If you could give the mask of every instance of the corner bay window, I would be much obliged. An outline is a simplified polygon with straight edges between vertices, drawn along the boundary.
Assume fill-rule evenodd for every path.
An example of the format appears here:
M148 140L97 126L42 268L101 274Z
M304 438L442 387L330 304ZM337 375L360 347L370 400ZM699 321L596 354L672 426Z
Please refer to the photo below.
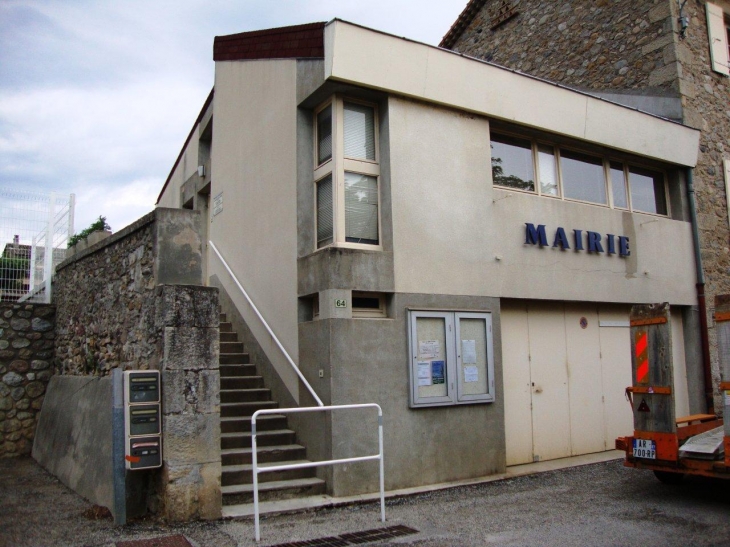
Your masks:
M333 244L340 246L356 246L361 245L380 246L379 209L379 168L377 148L377 111L374 105L357 102L335 96L331 101L316 112L315 161L316 166L314 172L317 249Z
M668 216L665 176L663 172L639 167L603 157L514 136L491 133L491 156L493 183L497 186L563 199L578 201L634 211Z

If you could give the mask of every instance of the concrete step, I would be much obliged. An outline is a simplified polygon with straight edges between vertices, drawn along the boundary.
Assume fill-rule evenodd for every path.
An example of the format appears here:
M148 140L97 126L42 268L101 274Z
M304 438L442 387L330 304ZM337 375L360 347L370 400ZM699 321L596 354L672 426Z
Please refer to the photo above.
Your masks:
M245 377L256 376L257 374L255 365L251 364L245 364L225 365L221 364L219 367L220 378L237 377Z
M243 464L245 465L227 466L222 467L222 486L228 486L240 484L251 484L253 480L252 464ZM267 472L258 474L259 483L287 480L315 477L317 471L313 466L307 468ZM295 460L270 463L265 465L288 465L293 464L312 463L308 460ZM259 463L259 467L266 466Z
M222 417L220 420L222 433L242 433L251 431L251 421L250 417ZM257 418L257 431L259 432L280 429L287 429L288 422L286 416L282 415L262 415Z
M310 496L324 493L325 489L325 482L315 477L291 480L266 482L259 484L259 501L266 501L280 500L303 496ZM253 485L230 485L221 487L224 505L247 503L253 501Z
M250 364L250 357L248 353L219 353L219 364Z
M221 390L228 390L264 388L263 379L261 376L250 376L248 377L226 377L220 379Z
M256 401L252 402L220 403L220 413L221 417L240 416L251 416L255 411L263 409L274 409L278 407L278 403L273 401Z
M252 388L250 389L221 389L220 394L220 402L223 403L247 402L262 401L271 401L271 393L269 389L263 388Z
M302 460L306 458L306 451L303 446L295 444L286 445L258 447L257 453L259 463L286 461L298 460ZM221 460L223 466L252 464L252 451L250 447L248 448L226 449L221 449Z
M232 323L224 321L220 322L219 323L219 332L223 333L227 333L234 332L232 327Z
M220 332L219 334L220 338L220 342L234 342L238 341L238 337L237 333L233 332Z
M313 496L283 500L263 502L259 502L259 515L272 515L290 512L300 512L319 508L332 505L333 498L323 494ZM222 517L225 519L251 517L254 515L254 508L253 503L244 503L246 504L226 505L222 508Z
M231 342L227 342L221 341L219 350L221 354L238 353L244 353L244 347L242 342L235 341Z
M295 443L295 432L288 429L257 431L257 446L275 446L291 444ZM221 433L221 446L224 449L237 448L250 448L252 444L252 436L250 432L237 432L235 433Z

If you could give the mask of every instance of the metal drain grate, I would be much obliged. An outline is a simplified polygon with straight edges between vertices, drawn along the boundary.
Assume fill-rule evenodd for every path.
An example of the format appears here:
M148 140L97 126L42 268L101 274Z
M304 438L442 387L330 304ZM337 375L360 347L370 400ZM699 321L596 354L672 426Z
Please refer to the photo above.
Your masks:
M398 525L390 527L344 534L336 536L279 544L271 547L344 547L352 545L362 544L390 539L418 533L418 530L402 525Z
M118 542L116 543L116 547L192 547L192 546L183 535L173 535L175 536L170 536L147 539Z

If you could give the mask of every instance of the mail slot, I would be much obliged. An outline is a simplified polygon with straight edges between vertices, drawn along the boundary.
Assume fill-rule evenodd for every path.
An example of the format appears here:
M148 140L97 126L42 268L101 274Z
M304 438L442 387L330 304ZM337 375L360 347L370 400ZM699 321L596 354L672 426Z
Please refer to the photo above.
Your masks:
M160 405L156 403L155 404L135 405L127 405L125 421L127 428L127 436L156 435L160 435Z
M160 467L162 460L162 445L160 436L149 436L145 437L136 437L128 438L127 443L127 453L125 457L127 469L134 470Z
M125 400L126 404L151 403L160 401L160 375L158 371L124 371L125 380L124 384Z

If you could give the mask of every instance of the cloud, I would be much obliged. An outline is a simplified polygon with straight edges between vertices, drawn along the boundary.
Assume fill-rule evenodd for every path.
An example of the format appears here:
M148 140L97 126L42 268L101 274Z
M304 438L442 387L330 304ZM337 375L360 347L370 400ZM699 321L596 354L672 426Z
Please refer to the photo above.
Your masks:
M96 0L0 0L0 186L77 194L77 232L103 214L116 231L151 208L213 83L212 45L215 36L266 28L339 18L435 45L457 17L468 0L441 0L427 6L416 0L223 0L212 3L206 0L126 0L122 2L100 2Z

